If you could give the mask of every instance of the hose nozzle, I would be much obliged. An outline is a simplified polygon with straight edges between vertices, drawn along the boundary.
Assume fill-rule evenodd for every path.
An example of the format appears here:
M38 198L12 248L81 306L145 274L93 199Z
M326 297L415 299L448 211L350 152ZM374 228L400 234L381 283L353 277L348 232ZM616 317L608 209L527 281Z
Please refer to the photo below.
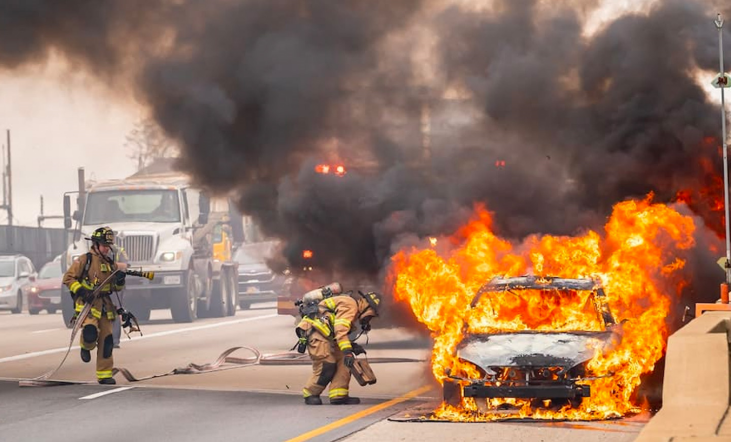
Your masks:
M128 275L146 278L147 279L151 281L153 280L155 275L154 272L150 271L141 271L131 270L127 270L124 272Z

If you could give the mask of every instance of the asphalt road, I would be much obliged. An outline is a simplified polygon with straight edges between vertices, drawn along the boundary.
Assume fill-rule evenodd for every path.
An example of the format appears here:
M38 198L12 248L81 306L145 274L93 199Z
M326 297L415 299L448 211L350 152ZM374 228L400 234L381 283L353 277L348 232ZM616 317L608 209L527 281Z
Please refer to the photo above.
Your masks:
M53 387L19 387L17 380L36 377L58 365L69 342L69 331L63 326L60 314L16 315L0 313L0 441L106 440L119 441L256 440L263 441L346 440L476 440L480 439L521 441L544 440L630 441L642 427L642 420L586 424L447 424L394 422L385 418L416 413L429 408L439 395L429 373L428 362L372 364L379 379L376 385L363 387L351 382L351 394L363 398L363 403L357 406L303 406L300 390L310 371L309 365L265 365L245 367L205 374L168 376L131 384L117 374L118 386L99 386L94 381L94 365L81 362L76 344L66 363L53 378L88 383ZM203 319L191 324L174 324L167 311L154 311L151 322L143 326L144 336L123 337L121 349L115 350L115 366L127 368L137 377L163 373L192 363L212 363L224 350L236 346L252 346L267 354L285 353L294 343L293 318L277 316L272 304L260 304L231 318ZM369 357L429 359L428 342L403 329L381 329L370 333ZM247 352L239 351L233 356L248 357Z

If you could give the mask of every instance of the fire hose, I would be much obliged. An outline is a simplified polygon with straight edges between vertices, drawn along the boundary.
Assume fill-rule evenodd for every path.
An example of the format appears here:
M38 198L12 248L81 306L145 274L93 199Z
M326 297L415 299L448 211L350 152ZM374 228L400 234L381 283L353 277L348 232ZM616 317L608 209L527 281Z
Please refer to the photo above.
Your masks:
M213 363L200 364L190 363L184 367L176 368L168 372L141 377L134 376L128 369L120 367L113 368L113 375L120 374L129 382L136 382L174 375L185 374L199 374L243 368L258 365L307 365L312 364L309 356L291 351L283 353L264 355L256 348L245 346L239 346L226 349ZM82 381L63 381L50 379L64 364L73 346L75 338L91 308L91 303L87 303L79 314L72 329L69 345L61 361L57 367L33 379L19 380L20 387L37 387L86 383ZM424 362L424 359L385 357L367 359L371 363L391 363ZM116 270L95 289L92 294L95 298L104 286L120 270ZM253 356L245 358L234 357L230 355L239 350L248 350ZM129 270L125 273L135 276L149 277L153 275L149 272L137 272Z
M64 384L70 382L62 382L49 380L64 364L73 346L74 340L83 323L90 312L92 303L87 302L77 316L75 316L70 338L68 347L61 361L57 367L35 378L27 380L22 380L19 382L20 386L43 386ZM123 270L116 269L100 284L92 291L92 298L96 298L99 294L104 286L108 284L115 275ZM154 279L154 273L131 270L125 270L124 273L133 276L143 277L150 279Z

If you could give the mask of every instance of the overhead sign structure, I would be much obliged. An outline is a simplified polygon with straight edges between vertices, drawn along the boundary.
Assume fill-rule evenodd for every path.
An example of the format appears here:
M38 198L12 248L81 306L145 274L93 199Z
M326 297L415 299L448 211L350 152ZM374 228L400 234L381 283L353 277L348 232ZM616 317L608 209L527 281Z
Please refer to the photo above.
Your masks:
M711 83L715 88L731 88L731 76L728 74L718 74Z

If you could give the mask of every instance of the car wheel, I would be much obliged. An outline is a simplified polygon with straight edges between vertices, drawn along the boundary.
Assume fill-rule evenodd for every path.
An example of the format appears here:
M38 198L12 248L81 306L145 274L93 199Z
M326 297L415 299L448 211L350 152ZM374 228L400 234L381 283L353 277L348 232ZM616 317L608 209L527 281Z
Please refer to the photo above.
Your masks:
M192 322L196 319L197 307L197 293L196 289L195 276L193 272L189 270L186 274L186 282L184 287L176 291L171 294L170 305L171 312L174 322L180 323L183 322Z
M14 314L18 314L22 312L23 306L23 298L22 293L18 290L16 301L16 308L15 308L10 311Z
M57 312L57 308L53 307L51 307L47 308L48 315L49 314L55 314Z
M38 315L40 311L41 310L30 308L29 309L29 314L32 315Z
M252 303L244 301L240 301L239 304L240 309L242 310L246 310L250 309Z

